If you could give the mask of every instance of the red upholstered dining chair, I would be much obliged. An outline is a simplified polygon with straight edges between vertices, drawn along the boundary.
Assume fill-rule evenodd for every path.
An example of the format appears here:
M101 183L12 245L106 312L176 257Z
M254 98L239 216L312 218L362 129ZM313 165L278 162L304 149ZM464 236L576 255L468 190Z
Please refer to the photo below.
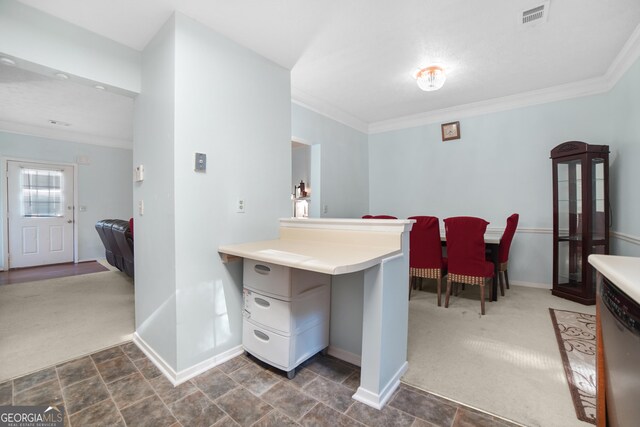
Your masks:
M499 244L498 255L498 278L501 289L501 293L504 297L504 286L506 282L506 288L509 289L509 283L507 269L509 253L510 248L517 226L519 219L519 214L515 213L507 218L507 224Z
M483 219L472 217L452 217L444 220L446 233L448 265L447 286L445 301L445 307L448 307L452 284L453 282L480 286L481 310L483 316L485 312L485 285L494 275L494 264L485 260L485 249L484 234L489 223ZM491 299L491 285L488 292Z
M371 219L374 217L371 215L364 215L363 214L362 219Z
M442 247L439 226L439 221L437 217L429 216L413 216L408 218L416 221L413 226L410 232L410 260L409 262L410 270L409 274L410 278L409 299L411 296L412 283L418 278L423 279L437 279L437 304L441 307L441 284L443 275L446 274L447 266L447 259L442 257Z
M369 218L371 219L397 219L397 217L388 215L374 215Z

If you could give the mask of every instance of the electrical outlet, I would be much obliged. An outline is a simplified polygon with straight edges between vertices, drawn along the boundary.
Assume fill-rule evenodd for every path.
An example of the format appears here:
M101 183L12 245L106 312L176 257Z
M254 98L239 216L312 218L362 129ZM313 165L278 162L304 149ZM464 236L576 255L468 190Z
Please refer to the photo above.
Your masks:
M323 205L323 214L327 214L328 212L328 205Z
M236 205L236 212L239 213L245 213L245 203L244 199L238 199Z
M139 200L138 202L138 206L139 214L140 216L144 215L144 202L143 200Z

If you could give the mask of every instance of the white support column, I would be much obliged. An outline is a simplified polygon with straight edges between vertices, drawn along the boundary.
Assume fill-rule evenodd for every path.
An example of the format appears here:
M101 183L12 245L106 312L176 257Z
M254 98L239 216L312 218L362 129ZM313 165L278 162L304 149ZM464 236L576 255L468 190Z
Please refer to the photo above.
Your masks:
M353 398L370 406L380 409L385 405L399 385L400 378L407 369L408 301L408 272L409 268L408 231L402 234L402 253L383 260L380 264L365 270L364 285L363 330L361 376L361 383Z

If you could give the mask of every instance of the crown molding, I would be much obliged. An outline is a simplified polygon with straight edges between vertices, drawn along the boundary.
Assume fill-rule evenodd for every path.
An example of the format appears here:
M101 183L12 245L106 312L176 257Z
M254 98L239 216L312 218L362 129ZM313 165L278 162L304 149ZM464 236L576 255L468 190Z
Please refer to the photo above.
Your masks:
M640 23L635 29L603 76L571 83L473 103L467 104L375 122L367 123L323 101L292 88L292 102L317 113L367 134L373 134L465 118L565 100L604 93L610 91L640 57Z
M39 137L79 143L126 149L132 150L133 146L132 141L124 139L106 137L59 129L53 129L37 126L20 123L10 122L0 120L0 131L12 133Z
M640 57L640 23L635 29L608 69L605 77L608 81L609 85L609 89L612 89L628 70Z
M292 86L291 90L292 102L314 112L352 128L367 135L369 126L368 123L322 100L312 96Z
M376 122L370 123L368 133L373 134L454 120L515 109L530 106L544 104L579 97L604 93L610 89L609 82L603 77L591 79L503 97L422 113Z
M640 23L635 29L603 76L572 83L474 103L382 121L370 123L368 133L372 134L401 129L474 116L553 102L607 92L612 89L628 70L640 57Z

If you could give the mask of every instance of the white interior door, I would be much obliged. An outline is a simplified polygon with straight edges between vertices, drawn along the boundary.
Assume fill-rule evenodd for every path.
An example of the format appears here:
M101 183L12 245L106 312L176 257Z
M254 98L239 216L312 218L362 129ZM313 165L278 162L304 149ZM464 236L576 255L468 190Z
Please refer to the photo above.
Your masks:
M73 236L74 228L73 183L74 178L73 167L69 166L7 161L7 173L9 260L9 267L13 268L69 262L74 260Z

